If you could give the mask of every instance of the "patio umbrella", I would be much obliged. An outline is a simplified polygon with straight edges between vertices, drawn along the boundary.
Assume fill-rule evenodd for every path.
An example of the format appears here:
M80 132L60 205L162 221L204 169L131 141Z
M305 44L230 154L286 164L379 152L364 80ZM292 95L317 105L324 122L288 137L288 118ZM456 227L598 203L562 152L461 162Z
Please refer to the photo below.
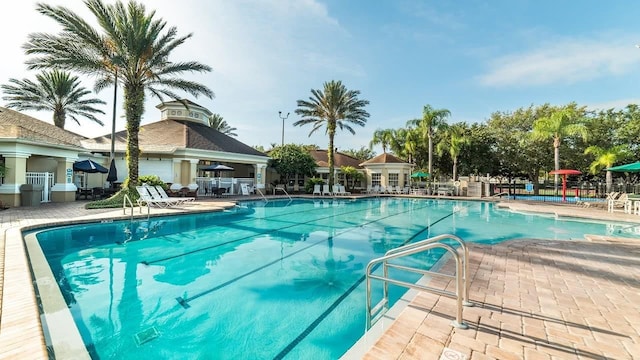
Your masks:
M622 165L617 166L605 169L607 170L605 171L624 172L640 172L640 162L637 162L633 163Z
M429 175L430 174L422 171L417 171L410 176L413 178L419 178L428 177Z
M115 164L115 159L112 159L110 165L109 171L106 179L107 181L113 184L113 182L117 181L117 170Z
M213 164L207 166L201 167L201 170L206 171L232 171L235 169L233 168L225 165L219 164Z
M82 171L86 173L108 173L108 170L104 167L102 165L98 164L91 160L81 160L83 161L78 161L73 164L73 170L76 171Z
M549 174L554 175L563 175L562 190L562 201L566 203L566 179L567 175L577 175L582 174L579 170L565 169L560 169L558 170L554 170L549 172Z

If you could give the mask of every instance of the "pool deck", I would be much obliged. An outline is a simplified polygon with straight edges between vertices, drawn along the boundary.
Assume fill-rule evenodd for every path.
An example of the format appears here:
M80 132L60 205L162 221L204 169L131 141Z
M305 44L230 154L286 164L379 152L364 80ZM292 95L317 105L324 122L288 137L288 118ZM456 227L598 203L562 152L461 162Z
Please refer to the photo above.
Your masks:
M512 240L494 246L470 244L470 298L477 306L464 309L464 320L470 326L466 331L450 327L455 300L423 292L416 295L379 338L372 338L365 354L350 354L349 358L381 359L631 359L640 355L640 242L630 239L586 235L584 241L549 241L536 239ZM72 223L129 217L120 209L85 210L84 202L43 204L39 207L11 208L0 213L0 359L48 359L30 272L20 229L53 223ZM516 211L549 213L562 216L640 223L640 216L563 204L537 204L508 201L500 204ZM169 209L151 208L152 215L222 209L233 205L233 199L213 200L204 198L193 205ZM432 279L432 285L449 289L452 284ZM444 266L445 272L454 265L448 261Z

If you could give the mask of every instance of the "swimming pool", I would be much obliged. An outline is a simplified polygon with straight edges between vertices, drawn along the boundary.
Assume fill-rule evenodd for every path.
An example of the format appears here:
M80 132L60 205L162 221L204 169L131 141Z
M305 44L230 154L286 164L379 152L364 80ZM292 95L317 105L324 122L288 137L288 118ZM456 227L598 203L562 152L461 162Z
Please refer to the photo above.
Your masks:
M69 226L40 230L35 233L89 353L94 358L171 358L270 359L291 358L335 359L341 356L363 333L365 325L364 269L369 260L405 243L445 233L455 234L467 241L490 243L519 238L582 239L584 234L634 236L635 225L590 222L516 213L498 209L492 203L418 199L379 198L353 201L340 199L249 202L230 211ZM438 260L440 253L430 253L404 260L414 265L430 266ZM392 298L397 299L404 290L392 287Z

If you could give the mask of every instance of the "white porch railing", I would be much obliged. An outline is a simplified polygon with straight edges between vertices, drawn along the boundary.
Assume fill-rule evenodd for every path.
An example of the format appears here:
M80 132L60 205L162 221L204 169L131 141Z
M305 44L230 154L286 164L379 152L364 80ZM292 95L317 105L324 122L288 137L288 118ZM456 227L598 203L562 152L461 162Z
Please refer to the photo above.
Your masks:
M212 195L212 189L221 188L227 189L226 194L231 195L240 194L240 190L241 184L246 184L250 187L253 187L254 183L254 178L228 178L220 177L216 178L202 177L196 177L195 181L198 186L198 196Z
M41 200L41 202L51 202L51 189L54 184L54 174L47 172L26 172L26 184L35 184L43 186L43 190Z

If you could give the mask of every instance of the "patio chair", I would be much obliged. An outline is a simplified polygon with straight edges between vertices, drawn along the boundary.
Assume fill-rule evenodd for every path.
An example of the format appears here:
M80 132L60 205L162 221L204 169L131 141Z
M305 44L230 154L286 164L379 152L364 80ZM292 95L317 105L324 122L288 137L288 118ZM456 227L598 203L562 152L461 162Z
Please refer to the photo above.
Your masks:
M339 185L339 191L340 195L346 196L347 195L351 195L351 193L346 191L345 186L343 185Z
M161 194L155 187L151 186L144 186L151 197L154 201L164 201L169 207L172 206L181 205L185 203L189 198L172 197L172 198L168 197L168 195L165 199Z
M317 194L319 196L321 196L321 185L319 184L315 184L314 186L312 195L315 196Z
M139 206L155 206L160 208L164 208L170 206L171 206L169 202L165 200L161 199L154 199L149 192L147 186L136 186L136 189L139 195L137 202Z
M244 196L248 196L250 195L250 191L247 184L243 183L242 183L240 187L241 187L241 194Z
M340 193L340 189L338 184L334 184L332 187L332 193L335 195L343 195Z
M624 212L627 213L631 213L632 211L631 206L632 208L632 202L633 201L629 200L629 197L627 193L622 193L618 198L614 199L608 200L608 212L612 212L617 208L623 208Z
M166 192L162 186L158 185L154 187L158 194L160 199L165 199L169 201L174 201L178 203L178 204L182 204L195 201L195 197L179 197L181 198L173 197L169 197L169 196ZM155 195L154 193L150 191L151 195Z
M324 196L325 194L329 196L333 195L332 194L331 192L328 184L324 184L323 186L322 184L322 195Z

